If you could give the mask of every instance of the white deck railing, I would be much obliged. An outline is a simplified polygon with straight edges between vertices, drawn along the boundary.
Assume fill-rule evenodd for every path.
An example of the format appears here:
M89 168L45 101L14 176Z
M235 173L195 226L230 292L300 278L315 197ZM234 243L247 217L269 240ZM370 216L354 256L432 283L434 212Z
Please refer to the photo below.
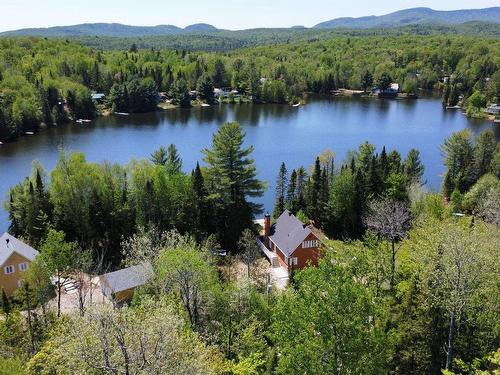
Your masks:
M280 267L277 255L265 246L265 244L261 241L259 237L256 237L256 241L261 251L266 257L269 261L272 267Z

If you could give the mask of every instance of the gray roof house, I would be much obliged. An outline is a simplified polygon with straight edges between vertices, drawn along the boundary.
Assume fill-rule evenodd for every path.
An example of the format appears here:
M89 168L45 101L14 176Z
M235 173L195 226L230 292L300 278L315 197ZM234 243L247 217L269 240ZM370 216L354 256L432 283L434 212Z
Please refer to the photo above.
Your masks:
M266 215L264 219L264 247L263 251L270 260L273 267L277 264L273 258L277 258L281 267L289 271L292 269L301 269L309 265L317 265L319 259L322 255L320 248L320 243L324 236L320 231L311 224L306 224L302 222L286 209L279 217L274 224L271 225L270 215Z
M134 290L138 287L146 284L153 274L153 270L152 265L148 262L105 274L99 276L102 293L110 299L119 304L131 300L134 294Z
M303 223L287 210L286 209L271 227L269 238L286 256L290 256L302 242L305 238L309 236L312 232L311 226L307 225Z

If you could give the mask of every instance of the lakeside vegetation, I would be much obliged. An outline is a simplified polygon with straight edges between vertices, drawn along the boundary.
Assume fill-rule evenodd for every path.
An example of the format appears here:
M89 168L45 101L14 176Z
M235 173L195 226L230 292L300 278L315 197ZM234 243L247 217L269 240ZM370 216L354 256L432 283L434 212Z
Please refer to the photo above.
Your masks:
M422 190L423 166L415 148L403 159L397 151L379 150L367 142L338 162L331 151L320 154L312 166L299 167L289 173L284 163L277 174L275 216L287 207L305 222L312 220L331 237L322 244L325 255L319 266L292 273L289 287L283 291L268 289L266 272L255 250L253 219L263 211L251 199L261 195L266 185L257 179L251 147L243 147L244 134L239 124L224 124L213 137L211 148L202 151L203 165L192 166L192 173L182 173L182 160L174 145L153 151L150 160L135 160L124 166L88 163L83 154L62 154L48 182L42 167L35 162L32 176L12 189L8 206L12 233L41 249L41 256L28 268L27 281L12 299L2 296L3 318L0 322L0 366L16 374L73 374L125 372L134 373L279 374L301 373L418 374L480 374L498 371L499 330L500 146L489 130L474 139L468 130L451 135L442 146L447 171L441 194ZM48 302L57 294L48 277L58 271L95 274L148 260L153 266L152 280L137 292L130 306L119 309L82 304L74 313L62 313ZM213 255L221 246L230 253L224 260Z
M497 102L500 95L500 40L458 35L428 36L386 33L382 35L338 36L328 39L240 49L225 53L190 52L184 50L141 50L133 43L124 51L94 49L69 41L32 38L0 38L0 141L12 140L25 133L38 130L42 124L49 126L70 120L93 118L97 113L106 111L141 112L154 110L159 100L158 92L165 93L174 105L190 106L193 94L199 101L210 102L217 99L213 94L213 88L232 88L245 98L258 103L296 103L307 93L327 93L342 88L370 91L373 86L384 88L389 82L398 82L405 93L415 93L420 89L443 90L443 106L453 106L460 103L471 116L482 115L482 109L489 103ZM105 103L98 104L90 98L92 92L106 93Z

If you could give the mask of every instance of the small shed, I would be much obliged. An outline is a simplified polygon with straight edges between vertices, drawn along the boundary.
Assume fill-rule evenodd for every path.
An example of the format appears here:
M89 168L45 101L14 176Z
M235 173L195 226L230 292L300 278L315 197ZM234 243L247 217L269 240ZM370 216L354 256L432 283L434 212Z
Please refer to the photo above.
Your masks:
M153 274L153 269L149 261L135 266L133 266L99 276L102 293L109 299L118 304L122 304L131 300L134 294L136 288L146 284Z

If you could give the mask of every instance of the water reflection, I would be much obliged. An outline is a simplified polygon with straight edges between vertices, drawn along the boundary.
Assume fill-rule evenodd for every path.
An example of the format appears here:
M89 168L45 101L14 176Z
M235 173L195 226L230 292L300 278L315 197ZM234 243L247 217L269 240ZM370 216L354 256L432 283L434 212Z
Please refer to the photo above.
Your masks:
M132 158L146 158L158 146L174 143L178 146L187 172L202 158L201 150L210 145L212 135L225 121L238 121L244 126L247 134L247 143L255 146L255 158L260 177L270 183L268 191L262 200L268 210L272 209L274 190L273 185L280 162L284 161L290 169L301 165L310 166L317 154L326 149L333 149L339 159L343 159L349 149L354 149L367 139L380 149L384 144L389 149L397 149L404 155L413 147L419 148L426 168L425 177L430 188L439 189L443 169L439 146L450 133L466 128L476 133L488 128L494 128L496 136L500 139L500 126L487 122L468 119L458 111L442 110L440 98L424 98L417 100L384 100L345 98L337 97L324 99L309 98L307 105L298 108L285 105L258 105L250 104L216 105L200 108L167 110L153 113L124 116L114 115L100 118L88 125L69 124L45 130L32 137L25 137L16 142L0 146L0 199L4 197L9 187L19 182L30 172L32 159L39 159L48 170L54 168L61 145L68 150L85 152L88 160L126 163ZM0 232L7 228L6 212L0 209Z

